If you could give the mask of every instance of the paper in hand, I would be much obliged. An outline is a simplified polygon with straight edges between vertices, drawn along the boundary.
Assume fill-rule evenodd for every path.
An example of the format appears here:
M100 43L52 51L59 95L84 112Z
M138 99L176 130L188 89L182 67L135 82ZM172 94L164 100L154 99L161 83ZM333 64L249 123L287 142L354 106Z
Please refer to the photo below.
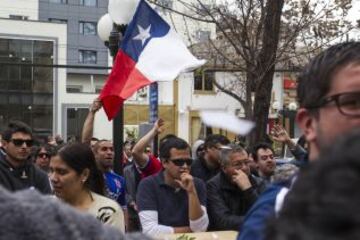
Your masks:
M201 111L200 114L202 121L207 125L213 127L224 129L243 136L247 135L254 127L256 125L252 122L247 120L243 120L236 117L236 116L223 111Z

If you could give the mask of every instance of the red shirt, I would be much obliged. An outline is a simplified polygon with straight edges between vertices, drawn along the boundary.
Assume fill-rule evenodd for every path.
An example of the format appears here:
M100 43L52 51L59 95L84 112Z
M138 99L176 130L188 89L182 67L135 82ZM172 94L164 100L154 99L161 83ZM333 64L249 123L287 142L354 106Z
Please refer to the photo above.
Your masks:
M139 170L141 179L145 178L146 177L153 175L161 171L162 169L162 165L159 159L153 155L149 155L148 161L145 167L143 168L137 170Z

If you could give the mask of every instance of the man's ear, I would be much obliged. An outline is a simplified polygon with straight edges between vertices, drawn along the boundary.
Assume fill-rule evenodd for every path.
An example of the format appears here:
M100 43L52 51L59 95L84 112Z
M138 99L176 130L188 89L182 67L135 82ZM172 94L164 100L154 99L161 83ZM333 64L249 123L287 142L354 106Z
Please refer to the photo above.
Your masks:
M6 150L7 149L7 145L10 143L2 139L1 142L1 146Z
M169 164L168 160L162 160L161 163L162 161L162 165L164 169L167 169L168 164Z
M318 122L315 116L308 111L310 110L303 108L301 108L297 110L296 121L298 125L301 129L303 134L304 134L305 138L308 143L313 143L316 141L317 135L317 126Z

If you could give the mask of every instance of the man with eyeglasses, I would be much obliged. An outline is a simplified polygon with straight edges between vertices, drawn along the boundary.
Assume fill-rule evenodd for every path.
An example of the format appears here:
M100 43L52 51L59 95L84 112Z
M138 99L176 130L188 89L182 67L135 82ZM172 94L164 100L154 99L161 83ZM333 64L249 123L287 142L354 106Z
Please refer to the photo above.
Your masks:
M193 161L191 158L191 149L187 142L175 136L173 136L161 141L160 148L160 158L164 169L158 174L146 178L141 181L139 185L136 198L143 232L154 237L158 234L164 234L194 232L206 231L209 221L206 209L206 187L202 180L190 175L190 169Z
M257 164L258 175L268 183L270 182L272 174L273 176L276 166L276 164L274 156L274 152L270 144L263 142L259 142L261 143L256 144L253 149L253 158L256 164Z
M337 44L320 53L307 65L298 77L298 81L297 96L300 107L297 112L296 120L299 126L302 130L309 147L309 162L314 161L319 157L320 151L325 149L335 142L337 138L350 131L360 126L360 42L346 42ZM243 225L240 229L240 234L237 240L249 239L253 240L264 239L264 232L266 220L280 210L286 195L289 190L294 179L292 179L284 183L272 185L266 190L249 211Z
M18 121L14 121L9 123L8 127L2 134L3 141L2 142L4 151L0 155L0 184L5 188L12 191L20 190L28 188L34 188L45 194L50 194L51 190L50 183L47 174L32 163L29 158L31 152L31 148L33 144L33 139L32 132L29 126L22 122Z
M251 176L248 154L245 149L240 146L232 144L222 148L220 153L221 165L221 171L214 177L207 182L208 210L210 222L209 230L238 230L238 228L242 222L247 211L256 200L258 196L265 188L265 184L263 180L252 175Z

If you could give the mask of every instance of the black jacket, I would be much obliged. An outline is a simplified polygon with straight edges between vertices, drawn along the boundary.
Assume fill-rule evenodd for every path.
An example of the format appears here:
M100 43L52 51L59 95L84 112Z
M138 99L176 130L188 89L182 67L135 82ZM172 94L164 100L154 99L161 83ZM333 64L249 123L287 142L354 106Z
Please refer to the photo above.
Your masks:
M7 161L4 154L0 152L0 185L7 189L11 191L15 191L30 188L34 188L42 193L47 194L51 194L51 189L49 179L46 173L31 163L27 163L23 166L15 168Z
M250 181L252 185L250 189L243 191L238 187L229 181L221 170L217 175L208 181L207 186L208 205L207 206L210 222L209 230L238 230L240 225L243 221L245 215L247 211L257 199L259 193L264 190L265 186L264 182L260 179L250 175Z
M198 178L202 179L205 183L206 182L219 173L220 169L209 169L206 164L204 158L197 158L191 166L191 175Z

